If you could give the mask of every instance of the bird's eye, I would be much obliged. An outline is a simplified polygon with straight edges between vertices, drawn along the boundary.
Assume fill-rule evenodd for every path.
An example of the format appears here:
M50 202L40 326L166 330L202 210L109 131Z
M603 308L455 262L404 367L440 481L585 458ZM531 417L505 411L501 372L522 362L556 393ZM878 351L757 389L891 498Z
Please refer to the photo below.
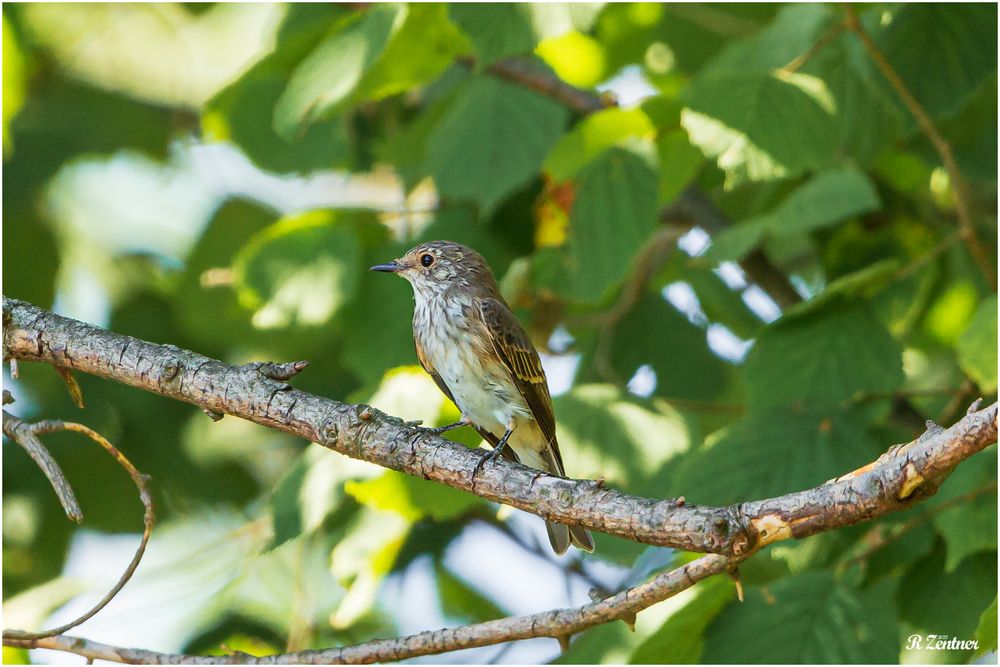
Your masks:
M420 259L422 266L427 267L431 266L434 262L434 257L430 254L423 254Z

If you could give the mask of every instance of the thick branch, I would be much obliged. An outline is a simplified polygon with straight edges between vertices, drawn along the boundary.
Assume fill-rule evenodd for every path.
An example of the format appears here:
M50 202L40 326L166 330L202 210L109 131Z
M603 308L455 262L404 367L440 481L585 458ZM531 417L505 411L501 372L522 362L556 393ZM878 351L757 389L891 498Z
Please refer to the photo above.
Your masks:
M454 650L492 645L510 641L542 637L563 638L601 624L629 617L692 586L706 577L726 571L730 564L727 558L716 555L706 555L677 569L660 574L648 582L603 600L570 609L553 610L536 614L506 618L456 628L425 632L405 637L367 642L361 645L257 657L241 654L225 656L198 656L156 653L152 651L114 647L79 638L61 636L32 641L4 641L7 645L29 648L47 648L74 653L91 658L130 663L167 664L361 664L392 661L424 655L438 654Z
M997 440L997 403L979 411L977 402L966 416L948 430L932 425L920 439L892 449L876 461L813 489L729 507L716 508L629 496L593 482L558 479L506 461L484 468L473 489L470 475L480 456L466 447L436 437L367 406L344 404L295 390L264 372L274 367L262 363L236 367L172 346L155 344L113 333L4 297L4 352L9 358L43 362L87 372L193 404L213 413L229 414L314 440L336 451L472 492L561 522L578 524L645 543L716 552L617 595L574 609L560 610L332 649L260 657L238 654L221 658L173 655L109 646L63 635L33 639L4 636L5 645L57 649L90 657L126 662L190 664L215 662L261 664L313 663L361 663L394 660L535 637L565 638L584 629L617 619L625 619L711 575L732 570L738 562L766 544L834 529L903 509L932 494L958 463Z
M909 506L917 488L933 490L957 463L997 440L996 404L967 416L948 430L937 429L870 466L863 473L785 496L726 507L706 507L677 501L642 498L615 491L595 481L561 479L506 461L486 466L473 482L472 473L481 455L460 444L445 440L367 406L346 404L299 391L262 375L259 363L238 368L171 345L159 345L124 336L41 310L33 305L4 297L5 351L11 358L49 363L86 372L195 405L207 411L232 415L309 439L341 453L435 481L563 523L574 524L644 543L740 557L773 540L804 536L853 523Z

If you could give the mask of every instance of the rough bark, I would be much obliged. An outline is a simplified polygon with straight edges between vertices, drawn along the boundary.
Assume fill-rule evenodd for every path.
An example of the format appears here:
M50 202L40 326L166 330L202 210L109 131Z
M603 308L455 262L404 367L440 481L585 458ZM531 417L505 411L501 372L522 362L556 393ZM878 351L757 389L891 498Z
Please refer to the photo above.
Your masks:
M934 490L956 463L996 441L996 404L970 414L949 429L934 428L919 439L883 457L862 472L805 491L724 507L700 506L673 499L642 498L617 491L594 481L561 479L504 460L487 466L473 480L472 473L482 454L460 444L445 440L368 406L343 403L293 389L283 381L302 365L256 363L237 367L174 346L151 343L50 313L30 304L3 297L5 358L43 362L92 374L192 404L211 413L228 414L309 439L342 454L429 479L566 524L575 524L642 543L739 557L779 538L802 537L901 509Z

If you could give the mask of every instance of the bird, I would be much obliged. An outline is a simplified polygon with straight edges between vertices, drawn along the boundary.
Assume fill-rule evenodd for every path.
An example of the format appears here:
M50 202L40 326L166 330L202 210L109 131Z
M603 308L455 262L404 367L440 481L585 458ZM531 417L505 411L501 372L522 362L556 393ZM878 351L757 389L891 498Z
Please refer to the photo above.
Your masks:
M372 271L393 273L409 281L414 295L413 333L418 361L443 393L461 410L460 421L430 430L438 434L456 428L470 425L494 448L481 459L473 474L500 456L562 478L566 475L557 440L553 404L538 353L502 295L490 267L478 251L451 241L431 241L416 246L395 260L371 267ZM545 521L552 550L562 556L571 544L589 553L594 550L593 538L585 528Z

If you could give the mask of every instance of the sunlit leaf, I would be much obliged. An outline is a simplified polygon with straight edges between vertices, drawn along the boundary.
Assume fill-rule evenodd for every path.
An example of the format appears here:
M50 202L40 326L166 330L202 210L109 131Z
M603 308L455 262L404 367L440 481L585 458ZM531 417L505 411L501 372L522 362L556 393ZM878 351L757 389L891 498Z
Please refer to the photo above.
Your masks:
M383 469L375 465L343 456L313 443L296 461L275 484L268 501L268 508L272 516L273 535L268 548L274 548L302 534L315 531L341 507L341 502L345 497L344 484L350 480L369 479L381 474Z
M966 330L958 340L957 347L959 362L966 373L973 378L984 393L994 393L997 389L997 343L998 339L997 316L997 296L993 295L982 301Z
M397 514L365 508L348 525L345 537L334 548L331 554L331 570L337 580L349 591L330 618L330 624L337 629L347 628L368 612L374 603L381 582L391 569L410 529L410 522Z
M640 138L652 134L654 128L648 116L640 109L627 109L612 108L590 114L563 136L549 154L544 163L544 170L557 182L570 180L586 165L607 149L619 144L630 138Z
M24 58L19 46L18 41L5 13L2 19L3 76L3 97L4 101L2 113L2 133L5 158L13 149L11 144L8 126L11 119L17 114L24 102L26 78Z
M360 241L349 219L329 211L315 211L284 218L252 238L236 257L233 270L241 303L254 312L252 322L257 328L317 327L328 323L355 293L363 267Z
M387 471L379 477L364 481L350 481L345 484L345 491L360 503L377 509L395 512L409 521L416 521L426 516L438 521L448 520L461 515L474 506L483 502L480 498L470 493L455 489L437 482L422 479L395 471Z
M976 640L979 642L979 647L976 652L976 655L981 655L988 652L997 650L997 598L995 597L993 603L981 614L979 625L975 633Z
M361 82L364 75L377 61L393 35L403 22L405 10L397 5L384 4L374 6L344 18L333 30L296 68L276 104L274 114L274 127L278 134L287 139L294 139L304 126L317 120L350 96Z
M307 172L343 163L349 144L346 118L341 116L312 123L304 131L293 136L280 136L275 130L273 115L275 106L294 70L330 29L331 24L344 15L338 5L309 4L291 5L280 32L278 48L209 100L202 118L202 125L208 140L228 140L234 142L261 168L281 172Z
M720 169L727 173L727 182L734 184L744 180L761 181L792 177L806 171L820 168L830 161L836 138L828 129L832 121L833 102L822 80L804 74L782 75L771 73L743 74L725 72L700 76L692 82L685 98L687 106L682 113L682 124L695 144L708 156L715 159Z

